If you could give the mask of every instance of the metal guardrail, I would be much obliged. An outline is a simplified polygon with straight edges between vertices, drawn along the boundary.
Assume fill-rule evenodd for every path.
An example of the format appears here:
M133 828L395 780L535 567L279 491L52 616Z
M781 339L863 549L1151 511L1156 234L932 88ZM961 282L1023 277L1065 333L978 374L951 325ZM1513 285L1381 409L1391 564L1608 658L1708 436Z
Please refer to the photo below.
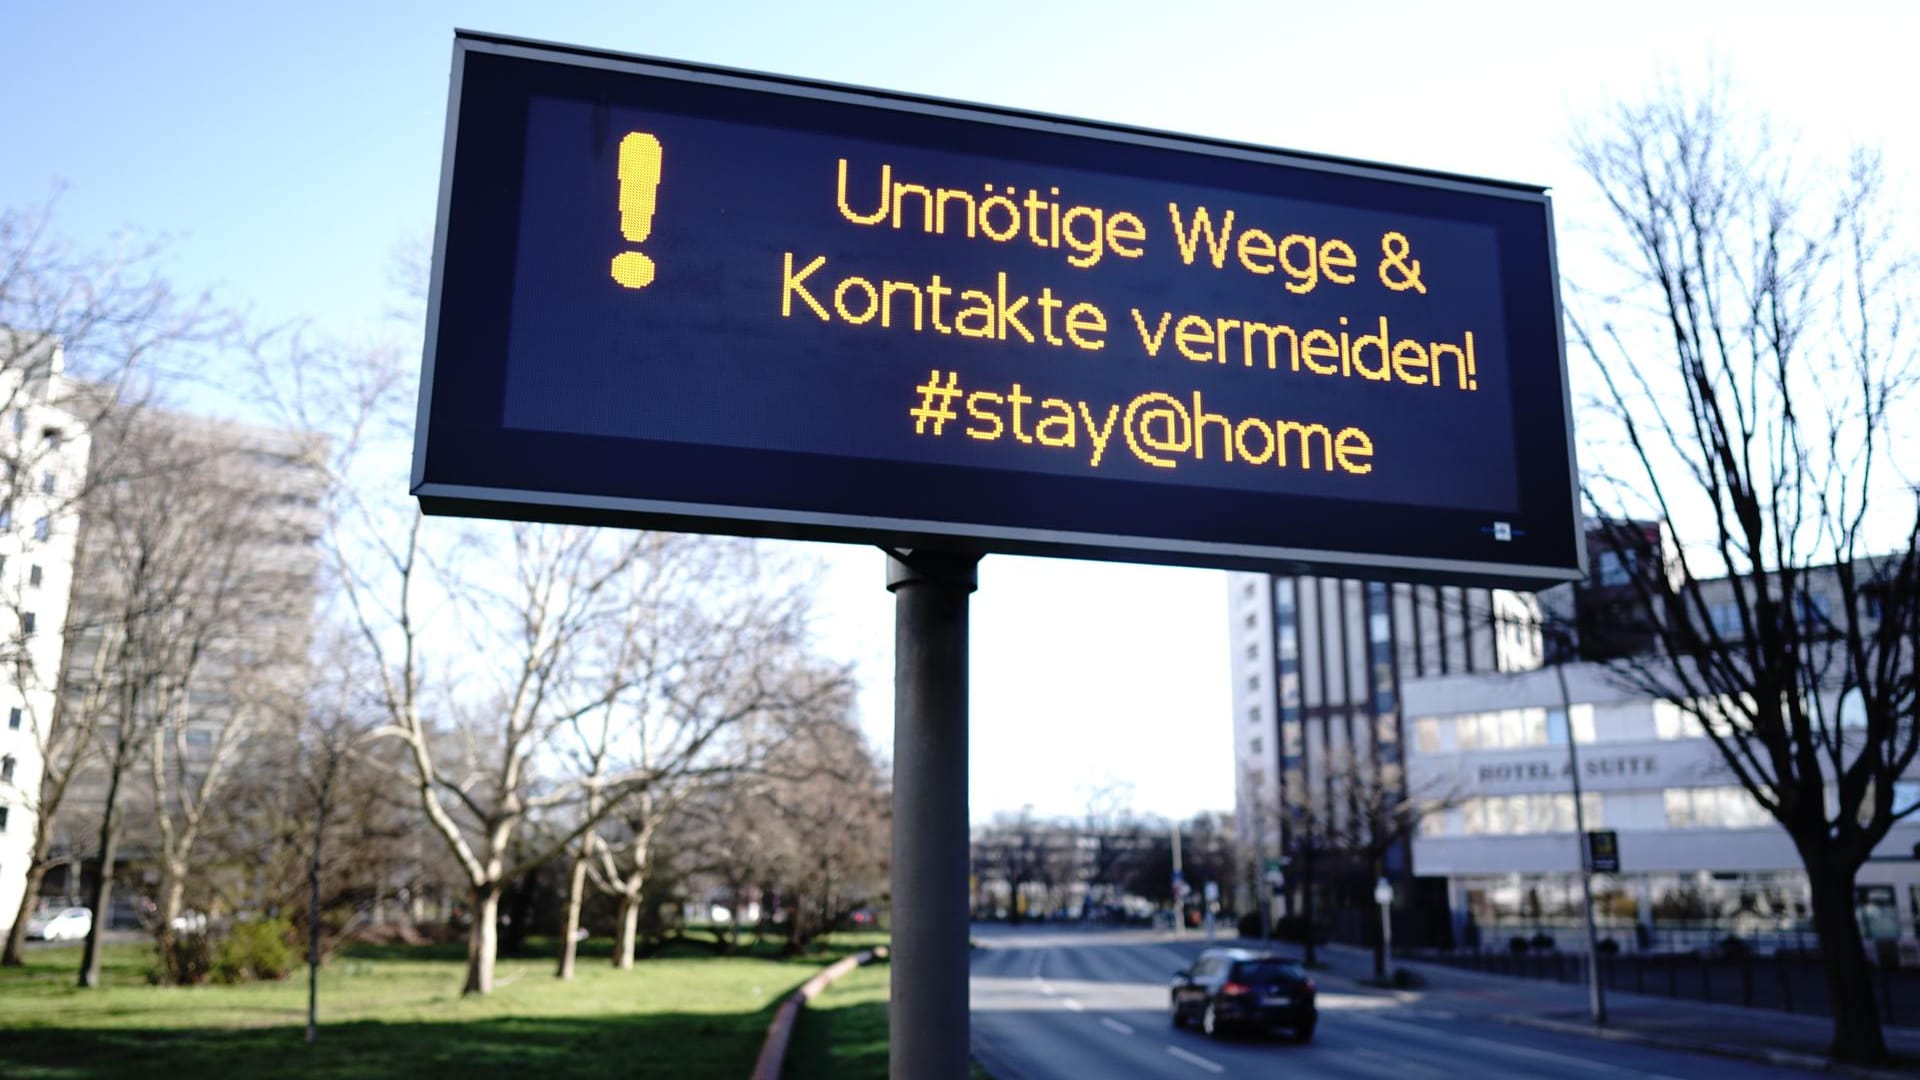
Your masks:
M1812 1015L1832 1015L1825 968L1817 952L1776 951L1772 953L1716 954L1706 949L1689 952L1659 951L1620 953L1600 956L1600 979L1609 990ZM1559 951L1430 950L1403 954L1408 958L1490 974L1584 984L1588 957L1582 953ZM1872 969L1884 1022L1900 1026L1920 1026L1920 970L1883 966Z

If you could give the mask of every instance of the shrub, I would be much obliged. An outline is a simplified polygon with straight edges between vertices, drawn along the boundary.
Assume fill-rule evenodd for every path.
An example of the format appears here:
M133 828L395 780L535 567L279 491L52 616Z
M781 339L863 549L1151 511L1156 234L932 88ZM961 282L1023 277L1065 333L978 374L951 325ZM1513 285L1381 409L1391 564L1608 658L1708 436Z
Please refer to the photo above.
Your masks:
M1620 943L1610 936L1599 941L1596 947L1599 954L1612 956L1620 953Z
M1517 935L1510 938L1508 945L1510 952L1517 955L1527 953L1529 946L1529 939L1524 936Z
M1720 942L1719 949L1721 955L1728 958L1741 959L1751 955L1752 947L1746 939L1735 935L1728 935Z
M276 918L235 923L220 949L213 976L222 983L234 983L255 980L279 980L287 977L297 964L297 954L289 944L293 929L287 919Z
M1253 911L1241 915L1238 920L1238 932L1240 937L1252 939L1262 937L1264 928L1259 911Z
M156 960L148 975L148 982L157 985L198 985L208 980L214 972L216 951L213 939L204 932L160 936L156 944Z
M1536 951L1554 951L1557 947L1557 940L1551 935L1544 932L1538 932L1531 938L1531 946Z

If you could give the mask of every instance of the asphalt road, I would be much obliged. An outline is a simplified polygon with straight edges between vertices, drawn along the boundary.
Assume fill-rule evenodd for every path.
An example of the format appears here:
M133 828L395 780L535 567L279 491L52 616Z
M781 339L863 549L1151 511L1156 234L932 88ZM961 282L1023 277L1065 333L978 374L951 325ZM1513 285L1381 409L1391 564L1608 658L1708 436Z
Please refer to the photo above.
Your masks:
M1094 1078L1322 1077L1416 1080L1445 1077L1689 1080L1700 1076L1805 1079L1800 1071L1545 1032L1504 1023L1495 1016L1512 1009L1512 1001L1458 992L1387 994L1350 990L1321 981L1319 1029L1310 1045L1273 1037L1208 1038L1196 1030L1172 1028L1167 1006L1171 977L1206 946L1195 933L1179 941L1146 931L1015 930L987 926L977 930L971 985L972 1037L977 1056L998 1080L1086 1080Z

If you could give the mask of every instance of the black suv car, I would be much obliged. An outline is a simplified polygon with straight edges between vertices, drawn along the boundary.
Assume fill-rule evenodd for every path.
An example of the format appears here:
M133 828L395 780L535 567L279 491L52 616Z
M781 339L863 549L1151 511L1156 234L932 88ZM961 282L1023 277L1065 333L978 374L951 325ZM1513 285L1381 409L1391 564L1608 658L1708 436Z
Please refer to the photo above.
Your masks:
M1191 967L1175 974L1170 995L1172 1023L1181 1028L1197 1017L1206 1035L1217 1037L1234 1027L1288 1028L1300 1042L1311 1040L1317 1021L1314 983L1296 959L1244 949L1211 949L1201 954Z

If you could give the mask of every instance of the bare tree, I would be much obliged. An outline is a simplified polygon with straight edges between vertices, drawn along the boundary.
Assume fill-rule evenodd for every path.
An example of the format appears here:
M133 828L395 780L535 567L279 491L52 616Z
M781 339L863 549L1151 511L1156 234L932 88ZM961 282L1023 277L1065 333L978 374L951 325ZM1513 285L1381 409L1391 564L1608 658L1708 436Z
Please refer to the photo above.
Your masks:
M885 772L850 715L851 697L843 693L818 703L778 748L767 769L774 779L759 790L762 811L732 827L773 832L775 839L770 878L785 901L788 952L803 952L818 936L839 926L855 909L877 901L887 888L891 838L890 792Z
M418 655L421 643L408 603L417 554L417 521L401 573L403 585L399 618L403 651L397 663L384 651L386 642L369 597L357 586L349 589L365 642L382 659L384 734L401 740L407 750L408 776L430 824L467 876L472 907L468 971L463 992L483 995L492 989L500 895L506 885L568 849L626 797L633 779L624 777L590 794L579 777L540 768L557 735L582 716L605 707L621 687L588 672L594 637L619 616L624 596L619 588L638 556L638 541L567 527L515 526L512 530L508 589L469 588L466 622L477 632L472 654L488 659L470 677L491 689L487 697L454 704L440 723L420 709ZM515 845L532 819L565 809L575 811L577 824L520 852Z
M592 882L620 903L614 965L632 966L640 907L652 869L652 846L664 821L714 784L771 769L788 740L812 737L811 726L832 722L831 707L842 702L850 681L845 671L820 664L805 649L808 592L791 584L793 567L765 564L755 544L653 534L648 568L632 609L636 661L632 693L621 703L636 790L598 838L590 872Z
M112 472L102 447L88 470L91 433L106 410L136 402L167 352L204 339L217 324L204 302L178 298L156 270L156 248L132 247L106 254L78 253L56 234L51 203L38 209L0 211L0 457L0 529L37 522L69 522L90 476ZM27 856L24 887L0 963L21 965L27 924L48 871L78 854L67 837L76 816L63 811L76 779L93 762L96 708L65 709L56 686L73 625L62 619L61 634L9 634L1 661L20 697L24 726L34 745L33 761L8 768L0 790L31 816L33 836ZM20 559L0 587L0 600L17 626L44 612L45 597L63 589L71 554L45 561ZM67 546L74 539L70 528L34 540L42 545Z
M72 619L80 625L68 663L63 707L104 704L98 724L103 791L99 845L100 871L89 898L96 915L82 960L81 986L99 985L99 937L107 922L128 779L141 764L149 763L156 849L161 871L161 933L166 934L175 916L207 808L230 762L245 712L229 700L219 709L206 754L186 753L191 725L187 719L197 678L210 673L208 661L237 639L253 642L263 619L283 615L303 643L305 610L289 609L287 571L261 558L287 526L273 515L275 501L236 460L244 453L222 429L156 413L122 413L95 431L95 441L112 440L128 459L145 465L108 478L89 491L77 563ZM168 733L177 733L175 768L168 767ZM251 654L227 650L229 665L246 665ZM83 682L93 672L101 677L95 686Z
M1806 870L1834 1008L1832 1054L1849 1063L1881 1060L1887 1051L1855 910L1855 874L1894 824L1920 807L1896 802L1896 789L1918 751L1915 646L1920 634L1920 520L1916 518L1902 420L1911 418L1916 355L1911 332L1912 265L1878 159L1860 151L1836 171L1806 159L1727 107L1724 89L1693 100L1677 92L1623 107L1579 141L1580 162L1607 201L1619 230L1611 251L1620 286L1594 290L1574 308L1574 340L1596 368L1600 389L1582 434L1592 445L1583 485L1590 512L1602 518L1658 517L1674 531L1678 550L1661 572L1630 576L1650 613L1660 658L1615 662L1620 677L1692 715L1745 790L1787 830Z

